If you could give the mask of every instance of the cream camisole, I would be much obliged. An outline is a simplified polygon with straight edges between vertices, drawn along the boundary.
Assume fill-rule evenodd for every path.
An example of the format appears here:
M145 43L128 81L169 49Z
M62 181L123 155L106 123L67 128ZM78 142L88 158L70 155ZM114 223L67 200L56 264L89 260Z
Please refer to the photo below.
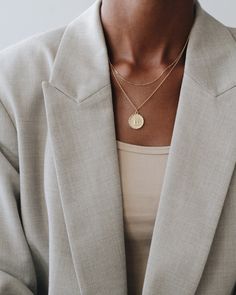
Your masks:
M121 181L123 200L124 224L127 274L128 295L138 295L142 294L142 290L151 241L153 229L158 208L161 189L162 185L170 146L146 146L130 144L117 140L117 148L118 152Z

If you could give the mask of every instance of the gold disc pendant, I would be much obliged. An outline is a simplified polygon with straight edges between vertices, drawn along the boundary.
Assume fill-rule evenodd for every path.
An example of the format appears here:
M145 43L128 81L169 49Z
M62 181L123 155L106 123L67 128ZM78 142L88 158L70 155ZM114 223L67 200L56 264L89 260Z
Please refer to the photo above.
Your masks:
M129 126L134 129L140 129L144 124L144 118L138 113L136 112L130 116L128 120Z

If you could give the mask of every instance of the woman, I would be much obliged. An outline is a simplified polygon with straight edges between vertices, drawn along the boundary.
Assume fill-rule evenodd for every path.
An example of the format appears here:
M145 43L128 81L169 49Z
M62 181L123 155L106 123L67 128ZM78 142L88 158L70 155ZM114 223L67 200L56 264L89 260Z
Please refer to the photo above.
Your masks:
M36 36L0 52L0 149L1 153L0 172L0 294L26 295L30 294L105 295L141 294L146 295L233 294L236 280L236 177L235 173L236 143L235 125L236 121L236 30L225 26L206 13L196 1L139 0L131 1L98 0L88 10L67 26Z

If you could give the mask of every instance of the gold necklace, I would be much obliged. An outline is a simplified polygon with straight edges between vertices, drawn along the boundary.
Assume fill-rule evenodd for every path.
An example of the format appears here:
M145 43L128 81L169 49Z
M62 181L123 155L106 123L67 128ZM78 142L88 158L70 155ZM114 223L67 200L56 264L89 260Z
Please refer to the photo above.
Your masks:
M186 47L188 42L189 36L188 36L187 40L177 59L173 65L169 72L161 82L147 98L139 107L136 107L122 86L115 74L115 72L112 67L112 71L111 71L114 77L116 82L121 90L125 97L134 108L135 110L135 112L129 117L128 122L129 126L133 129L140 129L144 124L144 118L138 111L157 91L171 74L181 58Z
M120 79L129 84L136 86L144 86L152 84L159 80L167 70L171 68L176 62L182 54L184 49L185 49L185 45L183 48L177 56L175 60L171 63L162 71L160 75L157 76L154 80L147 82L143 83L139 83L130 81L121 74L116 68L110 60L108 56L108 59L109 63L112 68L116 74L117 75L118 75ZM186 43L188 42L189 36L188 37Z
M149 82L141 83L133 82L128 80L122 75L121 74L111 62L109 59L109 62L112 68L116 74L117 75L118 75L120 79L129 84L136 86L146 86L154 83L160 79L166 71L174 65L179 56L176 59L164 69L159 76L158 76L153 80Z

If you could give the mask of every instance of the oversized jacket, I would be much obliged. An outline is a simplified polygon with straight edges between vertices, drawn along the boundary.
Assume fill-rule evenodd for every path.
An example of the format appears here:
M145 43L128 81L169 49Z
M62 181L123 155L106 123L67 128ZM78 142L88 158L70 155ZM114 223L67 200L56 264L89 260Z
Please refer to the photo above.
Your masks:
M117 153L110 77L107 50L99 12L101 1L97 0L91 7L66 26L34 36L0 52L0 295L127 295L122 199ZM166 170L150 248L142 295L233 295L236 282L236 53L236 30L225 26L211 16L197 3L197 12L187 49L184 73Z

